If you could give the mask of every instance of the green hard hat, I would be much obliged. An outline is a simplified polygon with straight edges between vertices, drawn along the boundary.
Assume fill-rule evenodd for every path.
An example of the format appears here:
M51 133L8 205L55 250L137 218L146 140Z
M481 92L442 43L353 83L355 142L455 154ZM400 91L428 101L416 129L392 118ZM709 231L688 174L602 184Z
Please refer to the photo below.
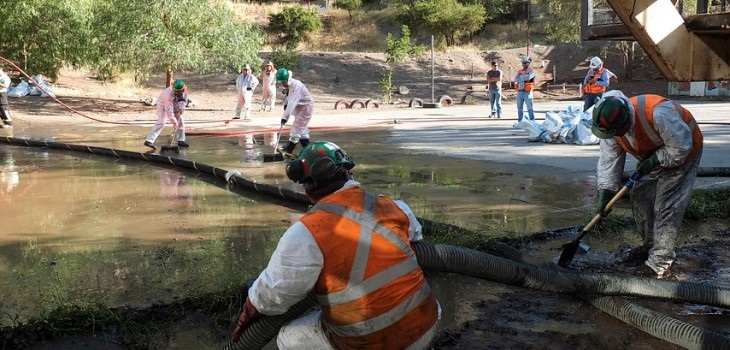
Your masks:
M341 148L334 143L326 142L315 142L304 148L296 159L289 162L286 168L286 173L289 179L298 183L307 184L311 184L315 187L330 179L343 170L350 170L356 165Z
M631 112L626 101L619 97L612 96L601 101L594 107L592 115L592 133L602 139L609 139L618 136L624 135L630 126Z
M288 81L288 80L291 76L291 72L285 68L279 68L276 73L275 77L277 83L282 83Z
M176 92L182 92L184 87L185 87L183 80L179 79L178 79L174 81L173 86L173 90Z

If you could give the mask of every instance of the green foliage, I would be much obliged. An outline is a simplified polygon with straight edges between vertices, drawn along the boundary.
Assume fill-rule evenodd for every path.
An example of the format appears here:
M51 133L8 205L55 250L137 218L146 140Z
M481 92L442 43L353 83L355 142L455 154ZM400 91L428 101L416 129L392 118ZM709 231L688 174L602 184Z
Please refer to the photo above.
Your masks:
M236 18L226 2L221 0L164 0L151 3L146 0L32 0L28 1L0 1L0 30L4 36L0 43L0 55L19 62L31 74L42 73L53 78L57 76L59 69L65 66L83 66L96 69L102 78L108 78L120 73L133 72L142 77L171 68L176 69L195 69L201 72L220 70L227 65L235 65L241 62L254 62L264 41L263 31L250 24L236 23Z
M422 21L430 33L436 35L441 35L446 42L446 46L452 46L458 44L459 40L462 36L472 34L481 28L487 19L487 14L484 6L477 4L472 4L464 5L455 0L418 0L413 4L414 16Z
M68 0L34 0L30 1L0 1L0 32L3 36L0 40L0 55L12 61L31 75L41 73L55 80L60 69L63 65L80 66L96 54L91 44L93 31L89 24L90 11L88 2Z
M264 33L254 25L235 22L235 15L225 2L217 0L168 0L156 2L152 7L147 0L101 0L95 11L93 27L97 29L97 34L100 58L94 65L103 76L110 76L123 72L132 71L142 76L172 68L174 70L195 69L201 72L222 70L226 65L237 66L244 62L259 62L257 55L264 41Z
M269 25L267 29L269 33L279 36L280 40L284 43L287 49L292 50L296 49L304 39L306 35L321 29L323 25L320 18L316 12L307 10L299 5L285 8L279 13L269 15Z
M392 35L389 32L386 39L386 48L387 62L391 63L393 62L398 63L402 62L406 59L412 57L417 56L425 52L426 48L420 45L415 45L411 43L410 30L407 25L402 25L401 30L401 35L400 39L394 39Z
M549 16L547 16L543 25L543 30L546 35L546 39L551 43L576 43L580 41L581 2L570 0L554 0L548 2L548 8Z
M343 9L347 11L350 18L352 18L352 12L361 8L362 4L362 0L337 0L335 4L337 8Z
M299 52L293 49L288 49L285 47L283 48L275 48L272 52L271 59L275 66L280 68L283 67L292 70L299 65L300 56Z
M383 93L383 97L384 103L388 104L391 103L394 89L393 82L392 74L392 70L388 69L389 70L383 70L381 74L380 86Z
M693 190L684 218L698 220L709 218L726 218L730 217L730 195L730 189L726 188L719 188L717 189L699 189Z

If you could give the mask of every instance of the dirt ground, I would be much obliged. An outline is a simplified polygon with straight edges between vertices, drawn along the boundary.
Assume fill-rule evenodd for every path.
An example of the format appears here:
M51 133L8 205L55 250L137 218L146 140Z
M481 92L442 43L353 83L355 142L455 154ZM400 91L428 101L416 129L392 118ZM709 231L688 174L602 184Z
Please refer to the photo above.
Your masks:
M435 349L657 349L674 349L678 347L650 336L624 324L570 296L548 297L543 292L500 286L477 280L463 283L464 301L456 308L462 322L453 328L444 330L437 338L434 345ZM394 85L407 87L408 94L394 94L394 104L382 104L381 108L404 108L412 98L431 99L431 69L430 54L396 65L388 65L382 53L311 53L303 53L299 67L292 68L294 77L303 81L315 96L318 114L332 112L337 100L383 100L379 81L385 69L392 68ZM154 76L140 87L123 78L114 83L98 81L87 71L64 71L53 85L54 91L67 108L48 98L35 97L11 98L10 103L17 127L29 126L36 127L58 123L86 125L97 123L72 115L69 108L91 117L113 122L144 120L151 122L155 119L154 108L142 102L157 96L164 86L164 75ZM486 103L485 74L492 59L499 60L507 81L519 66L519 55L524 49L500 51L436 53L434 65L434 97L449 96L456 105L468 94L479 103ZM582 80L587 68L587 59L602 52L599 44L542 46L532 48L533 67L537 69L541 88L535 92L535 100L580 99L576 83ZM192 72L177 72L176 77L186 81L195 104L189 110L200 112L195 118L216 119L232 116L235 105L235 72L216 74L199 74ZM639 58L635 66L637 80L622 79L623 73L616 54L605 59L607 67L620 77L611 87L632 95L638 93L666 93L666 82L647 60ZM615 271L622 267L607 265L594 266L578 265L583 269L593 271ZM485 293L499 289L499 300L487 298ZM504 89L507 101L514 101L514 90ZM545 89L546 85L559 85L566 83L566 89ZM712 255L725 256L713 248ZM667 303L654 305L665 309ZM694 245L688 249L701 249Z

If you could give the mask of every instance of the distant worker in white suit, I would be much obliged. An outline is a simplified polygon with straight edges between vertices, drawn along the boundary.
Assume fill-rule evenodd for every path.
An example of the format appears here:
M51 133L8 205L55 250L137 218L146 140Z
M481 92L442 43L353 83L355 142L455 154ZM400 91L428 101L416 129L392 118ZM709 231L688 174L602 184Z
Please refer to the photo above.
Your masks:
M241 68L241 73L236 80L237 100L236 113L233 119L240 119L240 115L242 110L244 111L244 121L250 121L250 112L254 89L258 86L259 82L257 78L252 73L250 65L244 64Z

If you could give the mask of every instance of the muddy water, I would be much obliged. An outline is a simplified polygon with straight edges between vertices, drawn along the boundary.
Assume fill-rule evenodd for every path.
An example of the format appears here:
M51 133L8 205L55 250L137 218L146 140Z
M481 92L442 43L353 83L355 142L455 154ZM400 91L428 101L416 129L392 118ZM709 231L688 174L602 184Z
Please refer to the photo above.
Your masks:
M0 227L0 325L12 324L64 304L147 305L236 286L263 268L284 229L299 217L305 208L295 205L286 206L256 193L242 196L231 194L220 181L190 171L154 164L62 151L0 145L2 223ZM350 153L357 164L354 175L367 189L407 201L418 216L475 230L489 238L513 237L587 222L591 217L593 175L553 175L560 172L548 167L527 168L509 163L482 162L409 154L388 141L388 130L376 129L356 132L327 132L317 136L336 142ZM299 189L286 179L282 163L263 163L262 156L271 152L276 141L270 133L223 137L201 136L188 139L192 147L176 155L226 169L236 168L253 180ZM498 300L515 289L454 275L429 276L444 306L443 328L448 329L483 317L470 300ZM145 151L141 144L146 129L131 128L93 133L61 128L52 131L18 130L15 136L32 135L64 142ZM183 325L168 345L189 343L208 320L192 320L188 326ZM576 326L572 323L546 322L540 324L556 332L564 328L580 333L595 325ZM598 237L590 245L616 249L626 237ZM546 261L558 257L560 241L542 249L536 256ZM217 347L221 340L196 340L200 348ZM607 262L616 257L611 254L596 255ZM164 143L164 135L158 141L158 146ZM581 309L589 317L592 311Z

